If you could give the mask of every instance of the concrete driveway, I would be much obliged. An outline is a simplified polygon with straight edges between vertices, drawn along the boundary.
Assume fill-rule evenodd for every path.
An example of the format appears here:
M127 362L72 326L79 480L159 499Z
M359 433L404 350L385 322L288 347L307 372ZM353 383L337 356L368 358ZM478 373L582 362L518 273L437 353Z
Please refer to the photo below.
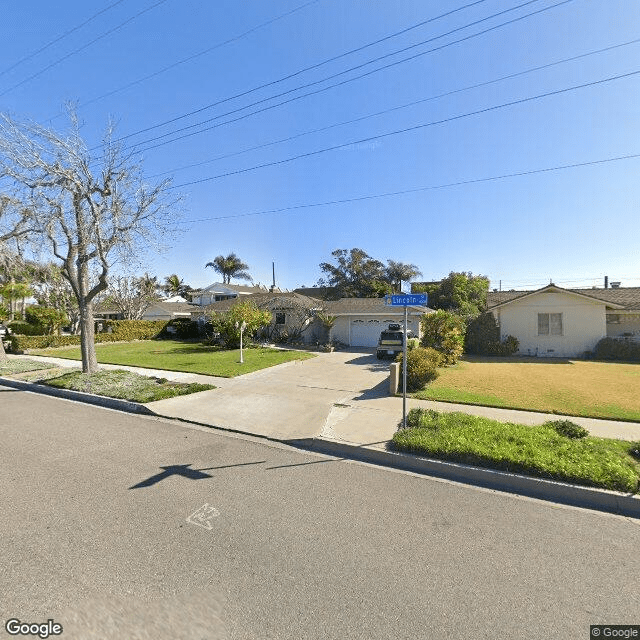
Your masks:
M389 361L380 361L368 350L361 349L320 354L312 359L287 363L235 378L216 381L220 386L214 390L154 402L146 405L152 410L164 416L180 418L220 427L244 431L280 440L297 440L320 436L327 427L329 417L336 405L349 405L360 400L386 396L388 392Z

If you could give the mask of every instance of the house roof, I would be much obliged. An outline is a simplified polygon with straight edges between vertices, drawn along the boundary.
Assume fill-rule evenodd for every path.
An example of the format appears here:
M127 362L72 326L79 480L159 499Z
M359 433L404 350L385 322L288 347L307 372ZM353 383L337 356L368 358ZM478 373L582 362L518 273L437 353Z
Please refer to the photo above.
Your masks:
M327 312L331 315L377 314L397 314L404 313L403 307L396 307L385 304L385 298L342 298L335 301L328 301L324 303ZM418 311L423 312L431 310L426 307L418 306L409 306L412 312Z
M540 289L531 291L521 291L489 292L487 298L487 308L492 309L507 304L521 298L549 290L556 290L562 292L567 292L604 303L609 307L620 310L640 310L640 287L597 289L567 289L551 284Z
M303 295L323 300L331 299L336 297L335 294L336 288L328 286L320 286L318 287L302 287L294 289L294 292Z
M225 312L235 305L249 300L256 303L259 307L267 305L269 302L279 300L285 305L287 300L291 303L299 304L307 308L316 309L321 309L325 304L320 300L296 293L286 292L288 293L270 292L266 292L262 291L261 293L256 293L243 297L242 299L236 298L219 301L207 305L206 309L210 311Z
M252 286L229 284L225 284L217 282L204 288L191 292L194 295L198 295L204 293L218 293L225 294L230 291L242 294L264 293L267 289L263 286Z
M188 303L174 302L159 301L151 304L148 308L154 307L158 307L165 311L175 313L189 313L199 308L198 305Z

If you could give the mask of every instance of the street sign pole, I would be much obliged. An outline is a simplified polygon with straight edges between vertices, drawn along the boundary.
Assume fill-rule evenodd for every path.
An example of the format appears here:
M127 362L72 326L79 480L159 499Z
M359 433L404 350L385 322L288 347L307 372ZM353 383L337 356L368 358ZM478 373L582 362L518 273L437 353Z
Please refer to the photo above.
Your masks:
M403 382L403 427L406 428L406 403L407 381L407 343L408 321L408 306L426 306L428 302L428 298L427 294L422 293L418 294L391 294L386 296L386 304L393 306L404 306L403 359L403 372L402 376Z
M407 338L408 316L408 308L406 304L404 307L404 325L403 348L403 428L407 428L406 419L406 402L407 380Z

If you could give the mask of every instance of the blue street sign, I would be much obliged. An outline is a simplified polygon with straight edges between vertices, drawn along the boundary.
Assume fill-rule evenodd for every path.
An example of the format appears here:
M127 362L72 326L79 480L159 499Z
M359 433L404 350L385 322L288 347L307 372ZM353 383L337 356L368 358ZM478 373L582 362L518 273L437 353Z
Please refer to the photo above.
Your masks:
M387 305L396 306L427 306L427 293L421 293L419 294L393 294L385 296Z

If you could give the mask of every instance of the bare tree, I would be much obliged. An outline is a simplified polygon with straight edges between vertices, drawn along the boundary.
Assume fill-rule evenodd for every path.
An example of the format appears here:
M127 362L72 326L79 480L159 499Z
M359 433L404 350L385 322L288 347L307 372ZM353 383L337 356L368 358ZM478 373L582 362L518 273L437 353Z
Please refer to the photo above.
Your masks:
M107 290L107 298L106 303L114 306L123 315L124 319L133 320L141 320L145 312L151 304L159 299L153 280L148 277L138 278L119 277L113 282L109 286Z
M80 318L82 364L85 374L98 371L95 347L93 308L95 297L108 288L108 276L113 263L131 256L165 234L173 225L173 207L177 201L170 202L167 196L168 180L152 186L143 181L140 162L114 139L112 126L108 127L102 143L95 151L87 146L81 137L79 123L71 111L71 129L63 135L34 123L20 123L5 115L0 115L0 174L11 183L10 198L19 204L24 216L22 225L31 227L38 238L60 262L63 276L70 284L78 303Z

